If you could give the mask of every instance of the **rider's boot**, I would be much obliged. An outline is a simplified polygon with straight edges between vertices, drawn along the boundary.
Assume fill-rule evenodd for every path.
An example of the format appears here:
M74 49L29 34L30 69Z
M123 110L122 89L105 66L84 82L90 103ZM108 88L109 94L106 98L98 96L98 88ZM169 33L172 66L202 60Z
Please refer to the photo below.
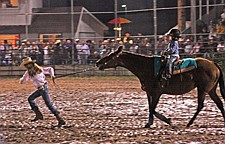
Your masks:
M60 114L57 114L55 115L57 120L58 120L58 127L62 127L61 126L66 124L62 117L61 118Z
M38 107L35 107L33 110L36 115L34 119L31 120L31 122L34 122L38 120L43 120L43 116L41 112L39 111Z

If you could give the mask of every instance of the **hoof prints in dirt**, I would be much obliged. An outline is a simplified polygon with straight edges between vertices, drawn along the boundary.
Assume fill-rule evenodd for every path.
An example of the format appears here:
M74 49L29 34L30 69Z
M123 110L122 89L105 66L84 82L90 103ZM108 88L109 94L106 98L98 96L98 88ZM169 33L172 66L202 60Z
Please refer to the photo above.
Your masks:
M112 87L103 88L99 91L95 91L84 86L84 89L76 89L75 85L56 92L50 91L53 100L55 104L60 110L63 117L66 121L66 125L60 128L56 127L57 121L53 115L49 111L46 107L41 98L37 101L44 116L44 120L35 122L30 122L34 115L27 102L27 96L31 92L29 90L22 93L8 92L0 95L0 143L79 143L164 143L189 143L193 142L206 143L225 143L225 129L222 115L212 100L206 97L205 106L198 116L192 127L186 128L188 122L196 110L197 102L196 95L194 91L181 96L162 95L156 110L171 119L175 129L169 126L156 118L154 120L154 124L149 128L144 128L148 117L148 109L147 98L144 92L140 91L136 92L129 89L129 85L122 91L119 89L113 89L117 84L111 82ZM98 80L95 82L99 85Z

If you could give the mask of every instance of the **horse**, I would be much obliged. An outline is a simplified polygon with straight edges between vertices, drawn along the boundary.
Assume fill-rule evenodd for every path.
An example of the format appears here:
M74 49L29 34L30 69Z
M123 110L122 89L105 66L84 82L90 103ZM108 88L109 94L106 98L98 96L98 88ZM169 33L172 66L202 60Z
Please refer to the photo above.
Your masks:
M117 66L123 67L127 69L135 75L139 80L141 84L141 88L146 92L148 101L149 110L148 121L144 128L149 128L153 123L154 118L153 115L154 115L159 119L171 126L174 127L171 122L171 119L159 113L155 110L161 95L164 94L177 95L181 95L187 93L193 89L197 88L198 100L197 110L191 119L185 127L192 125L197 116L204 106L205 95L209 94L210 97L215 103L221 112L224 119L224 125L225 123L225 113L222 102L216 92L217 85L219 84L221 95L225 101L225 91L223 75L221 68L217 64L212 61L202 58L195 58L197 64L197 68L186 72L182 73L182 80L180 74L173 75L170 79L167 80L168 84L164 87L162 87L161 81L154 73L154 57L152 56L143 55L122 50L124 46L119 46L117 50L100 59L95 63L99 70L101 70L119 67ZM182 85L179 87L177 86Z

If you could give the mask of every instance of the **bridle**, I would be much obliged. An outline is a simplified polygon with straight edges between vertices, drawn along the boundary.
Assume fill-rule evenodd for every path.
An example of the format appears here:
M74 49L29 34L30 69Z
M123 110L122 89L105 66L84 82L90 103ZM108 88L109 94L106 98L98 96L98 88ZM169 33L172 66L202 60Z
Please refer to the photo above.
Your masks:
M119 62L118 63L118 58L124 53L120 52L117 54L113 53L112 59L114 62L114 63L113 67L116 68L117 67ZM107 62L105 62L104 65L107 65Z

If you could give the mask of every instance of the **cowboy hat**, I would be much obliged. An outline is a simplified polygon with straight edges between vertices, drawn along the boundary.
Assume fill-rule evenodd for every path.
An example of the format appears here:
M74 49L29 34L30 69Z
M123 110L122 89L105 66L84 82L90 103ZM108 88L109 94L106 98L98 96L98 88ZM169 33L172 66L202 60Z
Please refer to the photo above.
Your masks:
M35 63L36 61L37 60L33 60L29 57L27 57L23 59L21 64L19 65L22 66L23 66L29 63Z
M61 43L61 40L56 40L54 44L58 44Z

